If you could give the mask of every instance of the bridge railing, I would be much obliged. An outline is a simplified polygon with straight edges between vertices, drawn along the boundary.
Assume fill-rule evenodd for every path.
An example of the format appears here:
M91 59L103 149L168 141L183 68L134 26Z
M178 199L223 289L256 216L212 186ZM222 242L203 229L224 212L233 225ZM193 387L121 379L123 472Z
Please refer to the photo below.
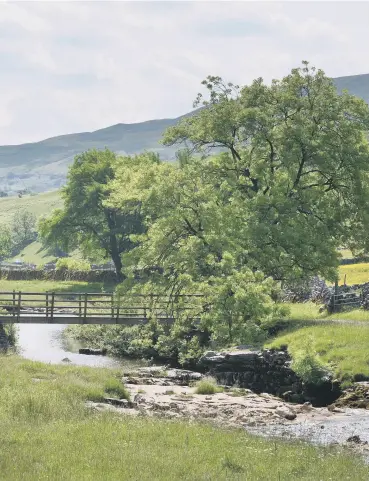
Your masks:
M63 323L63 319L67 323L111 323L134 324L142 321L146 321L152 317L169 322L174 320L180 313L191 318L197 318L202 308L202 295L182 295L171 297L153 294L149 295L131 294L127 297L109 293L42 292L33 292L9 291L0 293L0 320L5 323L30 322Z

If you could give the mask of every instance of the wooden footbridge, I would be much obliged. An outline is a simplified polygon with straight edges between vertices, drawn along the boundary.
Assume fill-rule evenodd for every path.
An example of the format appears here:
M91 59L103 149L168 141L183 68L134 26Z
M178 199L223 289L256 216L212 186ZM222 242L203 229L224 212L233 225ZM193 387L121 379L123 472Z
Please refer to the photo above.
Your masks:
M161 322L170 324L174 322L179 312L194 320L198 318L201 307L201 295L180 295L173 297L152 294L148 295L131 294L125 297L107 293L41 292L0 292L0 323L75 324L114 324L131 325L147 323L152 317Z

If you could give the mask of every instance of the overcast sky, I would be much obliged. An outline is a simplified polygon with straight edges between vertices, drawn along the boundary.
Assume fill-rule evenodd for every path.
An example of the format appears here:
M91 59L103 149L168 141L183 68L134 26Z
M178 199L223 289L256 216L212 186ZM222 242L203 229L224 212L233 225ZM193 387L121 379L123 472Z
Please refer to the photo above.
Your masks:
M369 3L357 2L217 2L201 1L195 2L30 2L0 2L0 144L24 143L62 134L94 130L118 123L131 123L157 118L176 117L191 110L194 98L201 89L201 81L208 75L219 75L242 86L261 75L266 81L283 76L303 60L308 60L331 76L339 76L369 73L368 33Z

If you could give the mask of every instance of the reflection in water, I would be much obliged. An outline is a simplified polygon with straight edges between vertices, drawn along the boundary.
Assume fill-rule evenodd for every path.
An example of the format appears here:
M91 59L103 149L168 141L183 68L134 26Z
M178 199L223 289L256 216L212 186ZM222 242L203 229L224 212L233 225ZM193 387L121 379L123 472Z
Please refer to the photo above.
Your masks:
M65 325L35 324L18 324L18 348L21 355L26 358L32 360L55 364L61 363L63 359L68 358L73 364L80 365L98 367L123 367L127 368L127 364L136 366L141 364L140 362L121 360L103 356L85 355L78 354L78 348L83 347L76 343L72 346L64 347L61 335Z

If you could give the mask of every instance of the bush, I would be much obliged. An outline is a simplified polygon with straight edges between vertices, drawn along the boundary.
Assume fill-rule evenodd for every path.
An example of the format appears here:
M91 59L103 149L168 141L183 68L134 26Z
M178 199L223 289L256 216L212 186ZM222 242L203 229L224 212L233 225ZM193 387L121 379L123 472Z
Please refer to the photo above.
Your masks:
M291 367L302 380L304 382L308 384L319 385L329 379L331 375L330 371L317 354L311 338L309 338L294 354Z
M129 400L130 398L129 393L126 388L119 379L113 377L109 377L105 382L105 387L104 385L105 391L106 393L112 396L116 396L120 399L125 399Z
M59 258L56 263L56 270L63 270L76 271L83 272L90 271L91 267L89 263L85 261L71 258Z
M206 377L196 383L196 387L195 392L196 394L207 395L215 394L219 392L223 392L223 389L219 386L218 386L216 381L214 378L210 377Z

